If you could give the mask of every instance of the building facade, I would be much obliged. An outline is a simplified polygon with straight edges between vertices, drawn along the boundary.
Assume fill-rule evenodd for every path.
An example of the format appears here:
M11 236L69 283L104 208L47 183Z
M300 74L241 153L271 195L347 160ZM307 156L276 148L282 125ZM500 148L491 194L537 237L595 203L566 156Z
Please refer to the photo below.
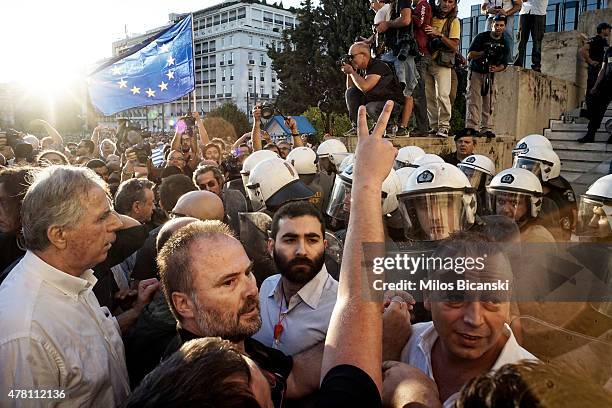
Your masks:
M188 112L191 104L191 109L206 113L225 103L232 102L245 112L249 112L254 104L276 99L279 87L279 83L271 66L271 61L267 54L268 47L278 49L282 46L282 31L295 27L297 20L292 10L273 5L268 5L246 0L230 0L193 13L193 28L195 71L195 110L193 106L194 98L192 94L170 103L164 104L163 111L166 131L172 127L177 118ZM157 105L144 108L136 108L117 114L118 117L127 117L154 130L162 128L162 105ZM113 55L116 56L167 27L166 25L142 35L113 43ZM179 20L183 15L171 14L169 20L173 22ZM114 122L114 118L105 118L105 122Z
M546 25L546 32L556 32L576 30L578 27L578 16L584 12L593 10L606 8L609 0L549 0L547 8ZM460 45L462 54L466 57L470 45L473 39L477 34L490 29L486 24L486 16L481 14L481 4L471 5L471 11L470 16L461 20L461 38ZM519 20L518 13L515 14L513 35L515 40L514 43L513 58L516 55L518 47L518 41L517 37ZM527 45L525 67L531 66L531 38Z

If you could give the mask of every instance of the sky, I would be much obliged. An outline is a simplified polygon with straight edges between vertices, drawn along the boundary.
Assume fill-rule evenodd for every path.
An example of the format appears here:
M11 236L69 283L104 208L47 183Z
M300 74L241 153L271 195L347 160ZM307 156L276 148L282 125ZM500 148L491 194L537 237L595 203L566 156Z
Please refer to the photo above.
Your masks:
M125 33L132 34L139 34L167 23L169 13L178 13L199 10L221 2L217 0L51 0L3 0L0 6L0 52L2 62L0 66L0 82L18 82L36 89L42 87L60 87L66 82L91 70L97 62L112 55L111 46L112 42L125 37ZM469 14L469 5L479 3L479 0L462 0L460 4L460 17ZM284 7L299 6L300 0L283 0Z

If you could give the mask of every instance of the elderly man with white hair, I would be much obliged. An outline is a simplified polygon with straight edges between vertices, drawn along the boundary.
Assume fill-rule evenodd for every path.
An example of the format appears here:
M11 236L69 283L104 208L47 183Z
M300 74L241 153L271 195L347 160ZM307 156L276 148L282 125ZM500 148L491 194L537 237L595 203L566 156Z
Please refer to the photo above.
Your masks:
M22 220L24 241L27 252L0 287L0 390L0 406L36 406L47 404L48 400L36 399L28 401L10 396L9 390L37 390L41 399L41 390L58 390L50 396L58 406L120 406L130 391L123 346L118 323L106 307L101 307L92 290L96 280L91 268L105 260L122 222L113 209L104 182L91 169L62 166L51 166L37 173L25 196L22 206ZM140 283L138 299L147 302L158 287L158 282L149 280Z

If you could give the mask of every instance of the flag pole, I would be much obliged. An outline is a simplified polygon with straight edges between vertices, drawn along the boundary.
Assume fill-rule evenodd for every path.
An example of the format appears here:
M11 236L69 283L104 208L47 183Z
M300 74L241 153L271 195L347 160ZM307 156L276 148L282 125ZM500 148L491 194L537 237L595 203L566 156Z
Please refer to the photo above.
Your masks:
M192 93L193 99L193 109L191 113L197 111L197 106L196 91L197 83L196 79L197 77L195 67L195 44L194 21L194 16L192 11L191 14L191 30L192 36L191 34L192 40L192 65L194 80L194 89Z

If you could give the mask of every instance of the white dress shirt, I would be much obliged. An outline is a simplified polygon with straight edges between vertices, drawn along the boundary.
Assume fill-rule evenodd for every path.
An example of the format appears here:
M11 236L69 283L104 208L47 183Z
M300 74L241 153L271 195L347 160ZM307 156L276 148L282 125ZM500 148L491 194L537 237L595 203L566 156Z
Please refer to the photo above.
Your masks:
M79 277L72 276L49 265L29 250L24 257L15 267L0 287L0 386L0 406L36 407L40 406L77 407L113 407L124 403L130 391L123 344L118 323L105 306L101 308L92 290L97 280L89 269ZM65 398L51 401L47 399L11 399L6 395L11 390L64 390Z
M521 9L519 13L521 15L525 14L538 15L546 15L546 12L548 4L548 0L526 0L528 1L523 1Z
M438 338L437 332L434 326L433 322L425 322L412 325L412 334L409 341L402 352L401 361L418 368L435 381L431 361L431 352L435 343ZM505 323L504 328L509 336L504 346L492 368L491 371L497 370L504 365L514 363L524 359L538 360L537 358L519 345L516 340L510 327ZM461 393L457 392L449 397L443 404L444 408L452 408Z
M290 299L287 306L281 287L281 275L277 274L268 278L263 282L259 292L262 326L253 338L270 347L276 348L289 355L294 355L308 349L324 340L326 336L334 305L337 297L338 283L327 271L325 265L321 270ZM277 342L274 338L274 328L280 320L283 329Z

